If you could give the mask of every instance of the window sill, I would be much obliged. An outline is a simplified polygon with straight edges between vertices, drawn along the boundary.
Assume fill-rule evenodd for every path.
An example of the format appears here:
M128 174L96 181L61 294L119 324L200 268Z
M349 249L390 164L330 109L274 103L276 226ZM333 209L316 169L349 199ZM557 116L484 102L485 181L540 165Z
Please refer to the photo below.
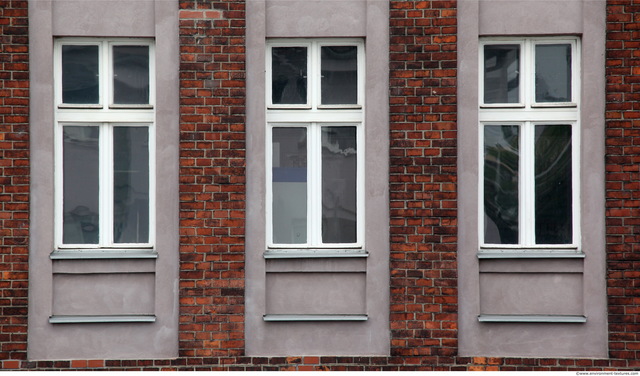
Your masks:
M90 315L54 315L49 317L49 323L54 324L68 324L101 323L153 323L157 320L155 315L102 315L98 316Z
M586 323L587 319L585 316L577 315L501 315L487 314L478 316L478 321L484 323Z
M88 259L158 259L158 253L154 250L139 250L131 249L129 250L56 250L50 254L50 259L55 260L65 260Z
M307 322L330 321L368 321L368 315L364 314L267 314L263 316L263 320L267 322Z
M481 251L476 255L480 259L582 259L586 257L585 253L572 251L558 251L554 252L548 251L509 251L499 252Z
M301 259L324 258L365 258L369 256L367 251L359 249L355 250L334 249L336 250L328 249L324 249L320 250L316 249L290 249L285 250L266 250L263 255L265 259Z

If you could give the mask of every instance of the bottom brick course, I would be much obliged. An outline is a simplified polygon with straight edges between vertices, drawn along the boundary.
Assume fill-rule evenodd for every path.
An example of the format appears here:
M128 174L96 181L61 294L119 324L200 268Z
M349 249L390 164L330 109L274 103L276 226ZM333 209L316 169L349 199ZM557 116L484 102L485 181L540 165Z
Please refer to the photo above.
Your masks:
M612 359L561 359L539 358L513 358L457 357L449 358L452 364L432 363L425 363L423 357L377 357L340 358L330 357L272 357L204 358L197 359L198 365L186 365L196 360L192 358L134 360L74 360L62 362L6 360L2 362L2 370L23 370L60 371L72 369L122 371L243 371L603 371L636 370L639 365L635 362L628 362Z

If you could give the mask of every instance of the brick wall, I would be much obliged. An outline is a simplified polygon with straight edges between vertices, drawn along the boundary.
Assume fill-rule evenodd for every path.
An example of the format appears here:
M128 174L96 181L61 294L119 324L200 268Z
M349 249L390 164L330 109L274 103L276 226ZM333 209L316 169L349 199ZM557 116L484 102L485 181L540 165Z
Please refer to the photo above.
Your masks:
M204 358L242 355L244 350L244 279L245 139L245 1L224 1L180 1L180 250L180 356L188 357L191 364L196 364Z
M390 121L391 143L390 147L391 289L391 326L392 332L391 355L402 356L405 364L451 364L456 353L457 342L456 329L457 322L456 225L457 210L456 195L456 110L456 41L457 18L455 1L390 1Z
M640 367L640 196L640 60L638 56L640 41L637 21L640 17L640 6L637 2L612 0L607 3L607 46L606 165L606 217L608 264L609 340L610 356L615 359L611 365Z
M180 357L176 359L26 361L26 325L28 198L27 54L26 1L0 1L0 180L0 246L2 278L0 285L0 360L3 369L220 370L550 370L608 370L640 367L638 357L640 262L639 192L640 132L636 131L640 112L638 88L640 68L636 54L640 40L633 23L640 15L640 6L626 1L608 0L607 73L607 220L610 359L556 359L457 357L456 185L456 1L391 1L390 111L391 149L391 357L244 357L244 281L245 109L244 0L213 1L185 0L180 3L181 66L180 205Z
M1 274L0 283L0 357L3 366L17 366L16 360L26 359L27 321L29 200L29 135L28 112L29 83L28 62L28 38L27 1L0 0L0 270Z

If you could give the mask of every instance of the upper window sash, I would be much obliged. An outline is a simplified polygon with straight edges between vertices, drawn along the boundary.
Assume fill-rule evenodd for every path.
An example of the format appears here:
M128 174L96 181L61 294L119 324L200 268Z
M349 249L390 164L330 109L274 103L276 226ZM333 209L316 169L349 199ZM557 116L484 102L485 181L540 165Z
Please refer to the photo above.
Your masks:
M93 110L142 109L152 109L155 101L155 82L154 43L148 39L112 39L90 40L83 38L64 38L56 40L54 47L55 101L57 109Z
M480 76L479 83L479 100L481 108L523 108L576 107L579 99L580 62L579 58L580 42L578 38L562 38L549 37L545 38L488 38L480 42L479 55Z
M266 100L268 109L295 109L314 110L321 109L362 108L364 100L364 43L358 39L335 39L311 40L297 39L295 40L273 40L268 43L267 48Z

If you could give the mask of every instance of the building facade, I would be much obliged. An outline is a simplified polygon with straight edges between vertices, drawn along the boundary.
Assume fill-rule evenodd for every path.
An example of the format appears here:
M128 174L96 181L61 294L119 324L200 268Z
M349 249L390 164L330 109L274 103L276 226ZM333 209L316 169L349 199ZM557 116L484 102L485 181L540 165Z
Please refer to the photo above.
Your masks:
M0 221L1 243L0 363L3 369L224 370L633 370L640 366L637 281L640 205L637 89L638 5L630 0L467 0L463 1L323 0L132 0L0 1Z

